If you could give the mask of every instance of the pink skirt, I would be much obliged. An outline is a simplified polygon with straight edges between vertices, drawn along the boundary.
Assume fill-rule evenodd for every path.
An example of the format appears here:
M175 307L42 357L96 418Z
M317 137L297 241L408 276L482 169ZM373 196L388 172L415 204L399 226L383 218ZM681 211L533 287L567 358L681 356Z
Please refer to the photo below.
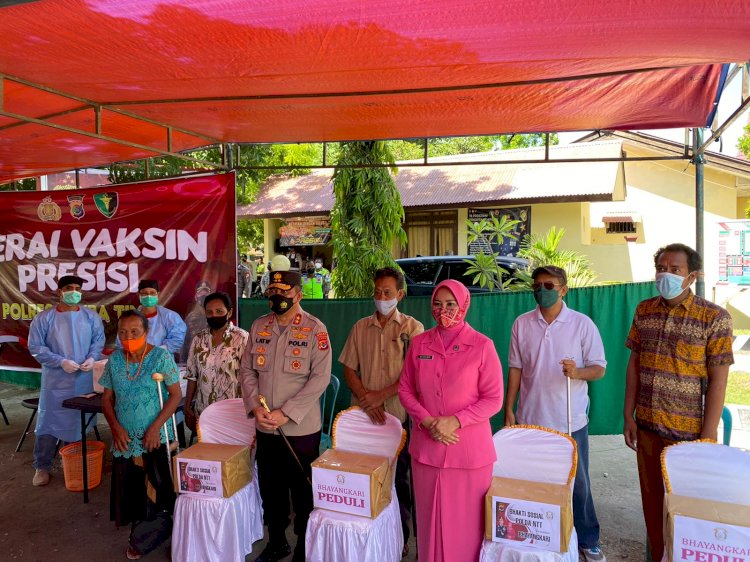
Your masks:
M492 465L473 469L439 468L431 466L412 460L412 465L416 506L418 553L420 562L458 562L478 560L484 533L484 499L492 481Z

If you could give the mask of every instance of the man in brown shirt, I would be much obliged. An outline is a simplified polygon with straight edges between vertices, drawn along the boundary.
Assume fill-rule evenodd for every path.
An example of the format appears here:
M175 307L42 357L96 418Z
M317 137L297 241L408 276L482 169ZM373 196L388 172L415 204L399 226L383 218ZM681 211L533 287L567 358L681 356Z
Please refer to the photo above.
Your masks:
M374 277L374 303L377 310L373 315L360 319L352 328L339 358L343 368L345 380L352 393L352 404L361 406L374 424L384 424L386 412L398 418L409 433L406 413L398 398L398 386L406 350L412 337L424 331L423 324L413 318L398 311L397 305L405 295L403 274L395 268L387 267L376 271ZM407 543L409 536L408 522L411 510L411 494L408 475L410 460L406 444L397 461L395 483L400 508L404 541L404 553L408 551Z
M295 514L294 531L298 538L292 562L305 561L305 534L309 515L313 508L312 491L306 478L311 477L310 464L318 457L321 433L321 412L319 400L330 381L332 356L327 330L322 322L301 308L301 277L299 272L273 270L267 290L272 312L259 318L253 323L240 367L240 379L244 404L248 415L256 417L257 460L260 491L269 532L269 543L255 562L275 562L288 556L290 549L285 533L290 517L289 495L290 491ZM282 429L305 470L303 474L281 435L275 431ZM267 412L259 403L258 394L265 396L271 412Z
M637 307L626 345L631 351L626 373L626 388L624 410L624 436L627 445L636 451L643 508L652 561L661 560L664 548L663 525L664 489L661 470L661 452L674 442L701 439L717 440L717 429L723 408L729 368L733 361L732 345L733 335L731 317L725 309L693 294L690 287L700 274L703 259L695 250L683 244L675 243L659 249L654 256L655 280L659 296L642 301Z

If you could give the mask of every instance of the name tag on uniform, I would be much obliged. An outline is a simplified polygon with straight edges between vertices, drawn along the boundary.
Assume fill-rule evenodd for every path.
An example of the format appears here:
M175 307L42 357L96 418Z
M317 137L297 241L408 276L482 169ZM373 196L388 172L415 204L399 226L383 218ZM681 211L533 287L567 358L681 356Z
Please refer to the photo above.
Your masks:
M418 359L425 360L432 360L434 356L430 355L418 355Z

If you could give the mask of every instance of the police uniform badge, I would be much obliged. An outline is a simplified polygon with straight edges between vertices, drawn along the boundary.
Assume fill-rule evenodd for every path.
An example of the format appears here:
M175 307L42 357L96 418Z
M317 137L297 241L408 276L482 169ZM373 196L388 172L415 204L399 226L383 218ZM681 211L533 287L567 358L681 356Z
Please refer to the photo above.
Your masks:
M290 365L293 371L294 370L300 370L302 365L301 361L296 359L292 361L291 361Z
M67 197L70 208L70 214L74 219L79 220L85 215L85 211L83 201L85 195L71 195Z
M318 350L323 351L329 349L329 343L328 336L327 332L319 332L316 336L318 343Z
M265 356L261 355L258 355L256 359L256 364L261 367L265 365L266 361L266 360Z

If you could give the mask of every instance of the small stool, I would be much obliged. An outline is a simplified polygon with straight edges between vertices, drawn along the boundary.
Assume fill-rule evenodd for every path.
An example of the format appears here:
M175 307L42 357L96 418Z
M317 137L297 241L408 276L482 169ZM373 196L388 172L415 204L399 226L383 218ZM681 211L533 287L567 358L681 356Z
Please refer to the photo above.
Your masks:
M35 418L39 405L39 398L33 398L29 399L22 400L22 406L31 409L32 411L30 418L14 452L20 452L26 436L31 432L30 428ZM98 428L95 424L94 430L97 440L102 440L98 431ZM89 423L94 416L92 415L89 419ZM85 427L88 428L88 422Z
M6 414L4 410L1 401L0 403L0 415L2 415L6 425L10 425Z
M38 410L39 402L39 398L32 398L30 399L26 399L22 401L22 407L28 408L32 410L32 412L28 422L15 450L15 452L20 452L24 441L35 418L36 414Z

